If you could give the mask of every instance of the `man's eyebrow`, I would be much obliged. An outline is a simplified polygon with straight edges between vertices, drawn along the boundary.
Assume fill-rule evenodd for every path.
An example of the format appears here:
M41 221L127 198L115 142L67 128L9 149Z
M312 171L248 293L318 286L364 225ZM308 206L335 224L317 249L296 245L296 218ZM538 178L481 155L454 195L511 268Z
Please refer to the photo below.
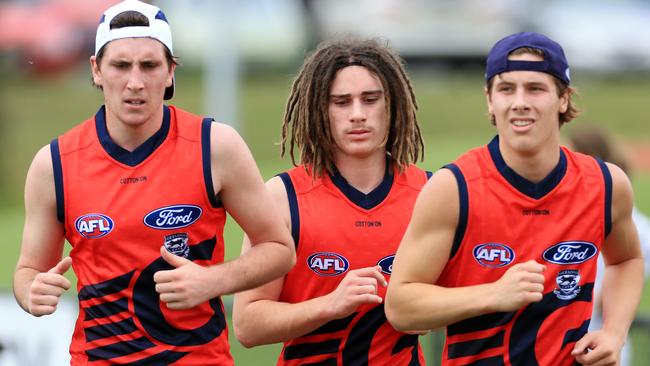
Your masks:
M362 95L366 96L369 95L379 95L383 94L383 90L380 89L376 90L363 91L361 94ZM351 93L336 94L332 93L331 95L330 93L330 97L347 97L351 96Z

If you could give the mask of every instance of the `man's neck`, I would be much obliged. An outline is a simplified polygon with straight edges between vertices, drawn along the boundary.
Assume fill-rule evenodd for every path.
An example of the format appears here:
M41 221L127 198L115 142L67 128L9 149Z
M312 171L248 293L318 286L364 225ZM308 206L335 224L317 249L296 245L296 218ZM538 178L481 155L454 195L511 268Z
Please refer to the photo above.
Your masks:
M380 154L375 154L370 157L359 159L348 157L339 157L335 163L336 167L343 178L353 187L366 195L380 185L384 178L386 170L386 164L387 154L384 152Z
M148 120L143 123L135 124L129 124L119 120L116 115L112 114L107 108L106 112L106 125L108 133L115 144L128 151L132 152L146 141L152 136L161 128L163 120L163 108L161 104L160 109Z
M548 176L558 164L560 157L560 147L559 143L551 143L544 145L540 150L529 152L519 152L501 145L499 147L502 156L506 164L520 176L533 183L538 183Z

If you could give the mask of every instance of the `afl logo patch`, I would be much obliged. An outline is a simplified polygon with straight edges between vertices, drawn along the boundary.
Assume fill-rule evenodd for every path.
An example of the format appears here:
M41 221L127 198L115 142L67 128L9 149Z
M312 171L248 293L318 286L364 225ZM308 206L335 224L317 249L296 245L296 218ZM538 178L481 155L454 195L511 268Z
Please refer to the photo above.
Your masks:
M147 214L144 218L145 225L155 229L169 230L186 227L190 225L199 219L202 213L202 209L200 207L192 205L173 205L159 208Z
M90 239L103 237L111 232L114 226L113 220L109 217L105 215L97 213L92 213L81 216L75 220L75 229L83 236Z
M324 276L333 276L341 274L347 271L349 264L346 258L336 253L324 252L321 252L310 255L307 261L307 263L310 269L319 275Z
M562 242L551 247L544 251L543 257L546 261L557 264L576 264L584 262L596 255L598 251L597 247L593 244L588 242L574 241L569 241L567 242Z
M386 257L385 257L378 261L377 265L381 267L381 272L388 275L392 274L393 260L394 262L395 255L391 255Z
M473 253L475 259L480 265L491 268L495 268L505 266L511 263L515 257L514 251L506 245L495 243L485 243L487 244L478 245L474 248Z

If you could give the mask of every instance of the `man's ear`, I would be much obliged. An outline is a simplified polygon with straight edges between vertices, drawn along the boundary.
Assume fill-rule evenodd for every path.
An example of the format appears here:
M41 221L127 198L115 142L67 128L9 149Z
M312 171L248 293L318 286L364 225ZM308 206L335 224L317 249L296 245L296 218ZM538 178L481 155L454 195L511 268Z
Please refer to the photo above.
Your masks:
M568 109L571 92L570 88L567 87L563 94L563 95L560 96L560 103L559 112L560 114L565 113Z
M102 85L102 81L101 72L99 68L99 64L97 62L96 56L92 55L89 59L92 75L93 81L95 85L100 86Z
M491 100L491 96L490 91L489 91L487 86L485 86L483 92L484 90L484 96L485 96L488 109L488 113L489 115L493 115L494 114Z

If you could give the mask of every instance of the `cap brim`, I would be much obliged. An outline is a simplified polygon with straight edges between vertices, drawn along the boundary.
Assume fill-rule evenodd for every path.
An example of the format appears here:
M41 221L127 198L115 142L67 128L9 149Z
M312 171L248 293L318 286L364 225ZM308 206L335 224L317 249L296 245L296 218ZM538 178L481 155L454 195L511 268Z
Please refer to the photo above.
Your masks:
M164 94L164 100L169 100L173 97L175 89L175 78L172 79L172 84L171 86L166 88Z

